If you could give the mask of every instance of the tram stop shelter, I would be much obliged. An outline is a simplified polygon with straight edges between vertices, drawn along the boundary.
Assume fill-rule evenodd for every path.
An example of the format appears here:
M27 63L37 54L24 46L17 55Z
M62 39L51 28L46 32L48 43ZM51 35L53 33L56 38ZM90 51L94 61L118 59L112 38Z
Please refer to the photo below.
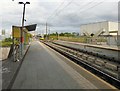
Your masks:
M36 29L37 24L31 24L33 25L28 25L23 27L23 28L20 26L12 26L12 34L13 42L13 46L15 46L15 44L19 44L22 45L22 49L21 47L20 50L22 53L25 48L26 50L26 46L29 45L30 41L31 37L32 39L32 34L29 32L37 30ZM22 35L21 37L21 33L22 31Z

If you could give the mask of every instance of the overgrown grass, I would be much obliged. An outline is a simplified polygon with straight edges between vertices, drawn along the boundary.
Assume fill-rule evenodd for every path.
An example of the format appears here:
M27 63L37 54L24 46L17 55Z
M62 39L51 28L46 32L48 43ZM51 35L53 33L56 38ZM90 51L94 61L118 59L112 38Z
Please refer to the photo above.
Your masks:
M57 40L59 38L56 36L50 36L49 39L52 40Z
M69 37L59 36L58 38L59 40L68 41L74 42L85 43L90 43L92 41L90 41L92 38L84 36L78 37ZM105 38L99 37L97 38L97 42L107 42L107 40ZM50 40L51 39L57 40L57 36L50 36Z
M61 37L60 35L59 40L69 41L74 42L86 43L87 41L87 37Z
M3 47L10 47L12 43L13 42L10 42L0 41L0 46Z

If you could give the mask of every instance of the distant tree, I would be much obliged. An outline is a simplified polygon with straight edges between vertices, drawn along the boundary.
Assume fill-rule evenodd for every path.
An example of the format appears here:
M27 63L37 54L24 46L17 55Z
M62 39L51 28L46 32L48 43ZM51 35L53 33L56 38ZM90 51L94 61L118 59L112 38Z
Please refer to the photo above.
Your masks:
M59 36L64 36L64 33L60 33Z
M52 33L52 34L49 35L51 36L56 36L56 33Z
M75 36L79 36L79 33L75 32L73 32L72 35Z
M68 37L74 36L70 33L66 32L64 33L60 33L59 36L63 36Z
M46 34L45 33L44 38L46 38Z
M12 42L12 40L9 36L9 38L5 38L4 41L7 42Z

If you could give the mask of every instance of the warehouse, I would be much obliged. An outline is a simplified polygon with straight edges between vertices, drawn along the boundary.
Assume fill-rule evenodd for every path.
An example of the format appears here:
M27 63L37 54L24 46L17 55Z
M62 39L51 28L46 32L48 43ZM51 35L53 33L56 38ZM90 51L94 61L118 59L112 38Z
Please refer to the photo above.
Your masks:
M97 22L95 23L84 24L80 26L80 34L83 35L89 35L93 34L100 35L100 34L107 35L117 35L118 27L118 23L116 22L105 21L101 22Z
M94 39L96 39L101 36L106 38L106 44L113 45L117 45L117 41L118 27L118 23L117 22L105 21L101 21L103 22L98 22L86 24L81 25L80 28L80 34L81 36L94 37Z

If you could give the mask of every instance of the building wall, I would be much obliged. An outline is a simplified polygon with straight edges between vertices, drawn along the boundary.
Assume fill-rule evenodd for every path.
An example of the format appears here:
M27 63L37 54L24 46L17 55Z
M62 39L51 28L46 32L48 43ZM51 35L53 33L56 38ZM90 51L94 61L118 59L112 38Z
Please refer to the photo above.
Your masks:
M118 23L114 22L109 22L109 31L117 31L118 29Z

